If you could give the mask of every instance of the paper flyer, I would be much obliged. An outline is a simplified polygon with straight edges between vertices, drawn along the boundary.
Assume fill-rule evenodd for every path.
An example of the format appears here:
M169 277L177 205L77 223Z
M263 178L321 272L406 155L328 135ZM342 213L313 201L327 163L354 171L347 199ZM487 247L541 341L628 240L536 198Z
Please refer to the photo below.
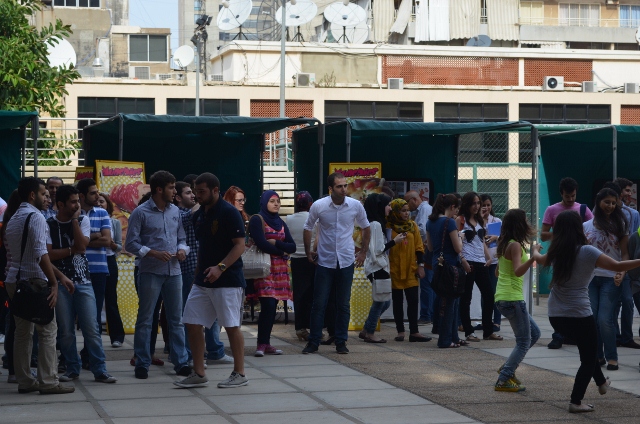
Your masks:
M74 182L76 182L82 179L89 178L94 178L95 169L92 167L76 167L75 173Z
M420 196L423 201L429 202L430 194L430 183L427 181L423 182L410 182L409 185L409 190L412 190L418 192Z

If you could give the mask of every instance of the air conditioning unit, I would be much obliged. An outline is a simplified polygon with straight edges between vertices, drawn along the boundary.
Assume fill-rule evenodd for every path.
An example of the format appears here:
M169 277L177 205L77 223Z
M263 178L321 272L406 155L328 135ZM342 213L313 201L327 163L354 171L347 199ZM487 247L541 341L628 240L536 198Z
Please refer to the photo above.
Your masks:
M129 78L144 79L150 79L150 67L148 66L130 66L129 69Z
M159 73L161 74L156 74L156 80L168 80L173 79L173 74L169 74Z
M295 81L295 86L298 87L314 87L315 85L315 73L298 73L294 75Z
M593 93L598 91L597 85L597 81L583 81L582 84L582 91L586 93Z
M617 5L619 4L619 0L607 0L606 3L608 5Z
M624 93L628 93L637 94L639 93L639 84L637 83L624 83Z
M402 90L403 88L403 78L388 78L387 88L390 89L395 89Z
M544 76L543 88L542 86L543 91L564 91L564 76Z
M213 81L222 82L223 80L223 75L221 74L209 74L209 81Z

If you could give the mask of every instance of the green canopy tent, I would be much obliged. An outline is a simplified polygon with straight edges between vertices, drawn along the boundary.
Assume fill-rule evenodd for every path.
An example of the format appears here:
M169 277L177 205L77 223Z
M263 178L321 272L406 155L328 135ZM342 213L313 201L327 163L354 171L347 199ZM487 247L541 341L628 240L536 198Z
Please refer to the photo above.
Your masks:
M94 166L96 160L115 160L144 162L148 174L162 169L170 171L179 179L190 173L212 172L220 178L223 190L232 185L242 187L253 206L258 205L258 199L262 191L262 157L264 149L264 135L292 126L311 125L318 121L312 118L261 118L239 117L197 117L162 115L119 114L107 120L84 127L83 144L85 155L85 166Z
M37 127L38 117L37 112L8 111L0 111L0 197L7 200L11 193L16 187L21 176L25 176L26 160L26 145L27 135L26 126L31 122L33 128ZM36 160L35 171L37 176L37 162ZM33 134L37 134L36 130Z
M306 128L294 131L293 139L295 184L296 190L308 190L319 198L327 193L326 180L329 162L381 162L383 177L389 181L428 177L433 180L436 192L452 192L456 190L458 166L458 135L463 134L489 132L508 132L530 128L531 124L524 122L472 123L438 123L408 122L347 119L333 123Z

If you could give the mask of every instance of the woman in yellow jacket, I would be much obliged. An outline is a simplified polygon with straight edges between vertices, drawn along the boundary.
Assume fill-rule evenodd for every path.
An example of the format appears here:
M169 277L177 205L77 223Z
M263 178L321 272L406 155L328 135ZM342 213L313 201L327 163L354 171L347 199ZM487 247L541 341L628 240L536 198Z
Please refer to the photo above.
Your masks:
M390 272L392 283L392 293L393 313L398 334L395 341L403 341L405 337L403 298L403 292L407 302L407 313L410 331L409 342L426 342L432 339L421 335L418 331L419 278L424 278L424 265L423 261L424 247L420 233L415 222L410 219L409 207L406 201L402 199L395 199L390 203L391 209L387 219L387 239L392 240L397 234L406 234L406 240L392 247L389 252Z

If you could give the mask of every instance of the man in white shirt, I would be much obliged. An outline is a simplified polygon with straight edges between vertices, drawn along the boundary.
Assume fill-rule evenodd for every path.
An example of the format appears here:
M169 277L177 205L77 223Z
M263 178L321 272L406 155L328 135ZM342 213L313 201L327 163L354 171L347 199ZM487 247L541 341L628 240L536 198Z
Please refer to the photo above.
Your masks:
M342 355L349 352L346 346L350 316L350 300L354 266L362 266L366 257L370 236L370 227L364 208L360 202L347 196L347 180L341 173L333 173L326 179L331 195L313 203L304 227L304 248L309 261L317 264L314 282L314 293L308 342L302 353L316 353L321 339L325 311L332 285L335 285L336 299L335 337L336 351ZM355 222L362 230L362 249L355 256L355 248L352 236ZM318 235L317 252L312 249L312 234L316 221L318 225Z
M418 324L425 325L431 324L433 316L433 304L435 300L435 292L432 291L431 284L433 275L433 271L430 267L430 258L426 258L422 261L429 266L425 268L425 277L420 279L420 312ZM410 211L416 211L415 222L418 227L422 240L426 248L426 224L429 216L432 212L432 208L427 201L423 201L418 192L410 189L404 196L404 199L408 204ZM429 250L425 248L425 256L430 254Z

